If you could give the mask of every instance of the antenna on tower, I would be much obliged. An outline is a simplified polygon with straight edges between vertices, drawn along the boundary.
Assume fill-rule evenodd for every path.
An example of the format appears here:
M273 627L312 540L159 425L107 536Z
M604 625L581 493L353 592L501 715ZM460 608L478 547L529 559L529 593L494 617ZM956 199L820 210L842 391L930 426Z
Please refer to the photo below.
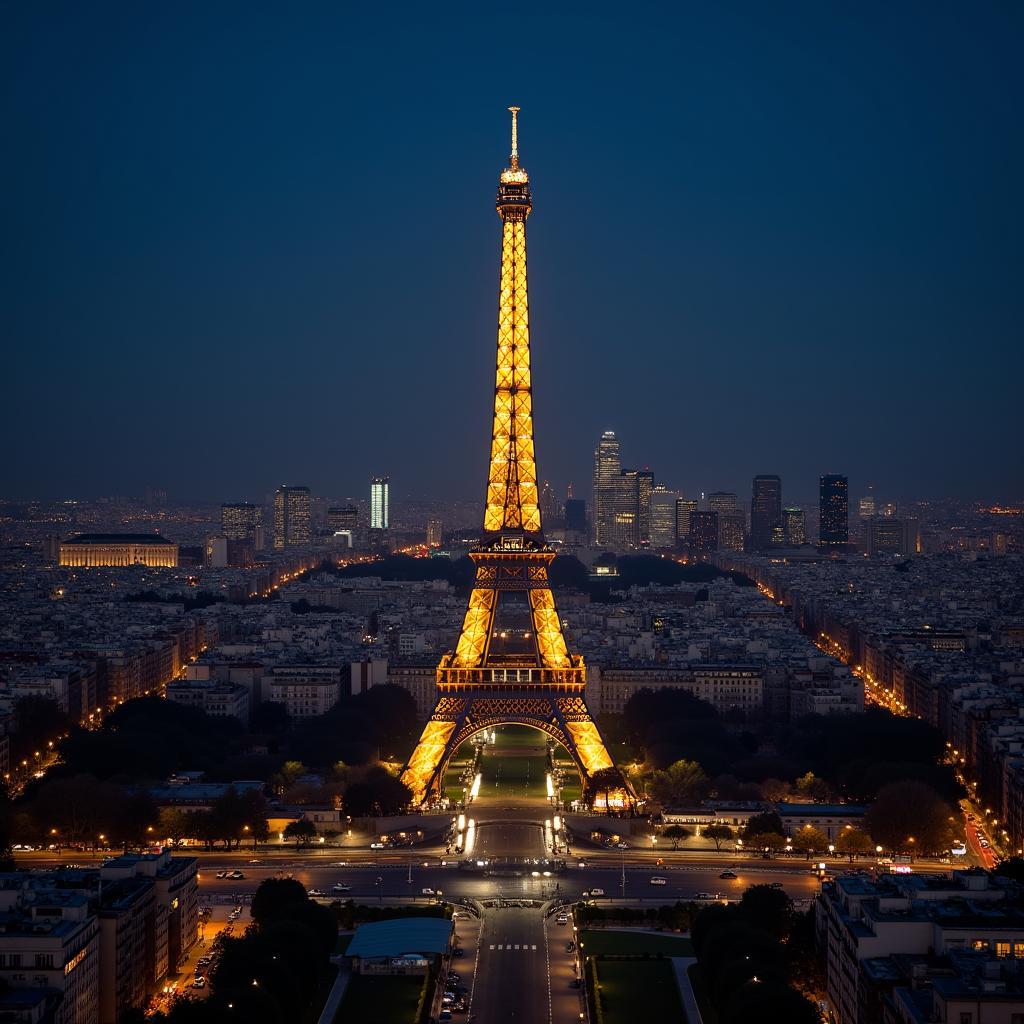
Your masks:
M518 168L518 148L517 125L517 116L521 108L518 106L509 106L508 109L512 115L511 142L511 153L510 160L512 168Z

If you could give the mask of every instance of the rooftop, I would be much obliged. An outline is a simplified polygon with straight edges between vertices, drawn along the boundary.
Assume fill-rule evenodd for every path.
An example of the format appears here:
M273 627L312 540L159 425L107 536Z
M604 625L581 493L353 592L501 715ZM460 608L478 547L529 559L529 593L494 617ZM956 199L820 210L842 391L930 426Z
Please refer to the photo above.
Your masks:
M128 543L162 545L168 545L172 543L159 534L141 533L82 533L64 541L65 544L124 544Z
M391 920L365 924L358 928L346 951L346 955L363 958L398 957L412 953L418 953L423 955L444 953L448 946L453 928L452 922L446 918L399 918Z

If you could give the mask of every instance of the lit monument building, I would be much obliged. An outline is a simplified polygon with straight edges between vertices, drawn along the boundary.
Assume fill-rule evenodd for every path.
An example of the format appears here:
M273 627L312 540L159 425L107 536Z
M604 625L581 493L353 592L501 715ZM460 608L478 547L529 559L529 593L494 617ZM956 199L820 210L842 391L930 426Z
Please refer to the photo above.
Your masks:
M496 206L503 224L499 294L496 379L491 449L481 542L469 553L477 572L456 650L443 655L437 670L437 704L401 777L419 804L439 795L447 764L461 743L483 729L517 722L538 728L565 746L581 771L585 794L593 797L593 773L614 766L585 702L585 671L582 656L568 652L547 574L556 552L543 539L533 436L525 224L532 207L528 174L518 163L516 107L512 107L512 146L510 164L500 175ZM616 798L626 797L621 787Z
M130 534L80 534L60 544L59 561L61 566L80 567L98 566L119 567L141 565L152 567L177 567L179 551L178 545L156 534Z

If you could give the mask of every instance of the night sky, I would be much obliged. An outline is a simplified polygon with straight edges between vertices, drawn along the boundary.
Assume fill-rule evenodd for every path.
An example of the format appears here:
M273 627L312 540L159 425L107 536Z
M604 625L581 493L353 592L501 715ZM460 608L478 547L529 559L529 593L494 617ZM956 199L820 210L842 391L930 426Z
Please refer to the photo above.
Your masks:
M871 481L880 497L1020 498L1024 493L1020 403L1024 364L1024 140L1024 4L685 4L673 14L644 4L508 4L486 16L470 4L42 4L25 1L0 8L0 331L4 353L2 498L136 494L153 485L179 498L257 498L286 481L329 495L364 494L371 473L390 473L395 495L482 499L490 423L500 225L493 204L498 174L508 159L508 104L522 105L520 147L535 193L528 234L538 456L542 476L589 499L592 450L602 429L618 431L625 461L688 493L725 488L748 498L753 473L781 473L786 499L812 498L820 472L848 472L853 498Z

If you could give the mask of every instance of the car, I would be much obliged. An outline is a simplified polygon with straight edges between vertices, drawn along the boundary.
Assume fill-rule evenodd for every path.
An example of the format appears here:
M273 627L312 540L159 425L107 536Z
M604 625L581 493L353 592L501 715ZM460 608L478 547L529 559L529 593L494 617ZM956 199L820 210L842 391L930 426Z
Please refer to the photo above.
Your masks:
M771 889L782 890L784 887L784 883L777 881L770 883Z
M221 879L225 878L228 874L226 870L221 870L216 873L216 877Z
M667 885L668 881L666 877L660 876L652 876L650 879L650 884L662 886Z
M338 867L347 867L347 861L338 861L336 862L332 862L331 866Z
M565 914L559 914L556 918L556 925L564 926L568 924L568 916Z
M694 895L694 900L704 902L714 901L720 897L717 893L699 892Z
M230 879L237 880L241 880L245 878L244 872L236 869L228 873L226 877Z
M247 862L251 865L258 865L262 863L261 859L255 858L251 859Z
M575 944L572 940L566 943L566 952L571 953L575 951Z
M736 879L737 877L736 873L728 869L720 873L719 878L722 879Z
M310 897L324 897L327 895L325 891L315 887L307 890L307 895Z
M202 989L206 987L207 981L204 976L196 976L191 986L196 989Z
M621 850L625 850L630 848L628 843L620 841L616 844L617 848Z
M580 862L579 860L578 865L577 865L579 869L585 869L587 865L585 861L581 860Z
M381 842L374 842L370 844L370 849L386 849L386 844Z
M424 887L421 891L421 895L432 896L436 895L435 890L430 887Z
M590 890L590 897L602 897L606 894L603 888L595 887Z
M343 883L335 883L332 887L332 891L338 893L342 893L351 892L351 886Z

